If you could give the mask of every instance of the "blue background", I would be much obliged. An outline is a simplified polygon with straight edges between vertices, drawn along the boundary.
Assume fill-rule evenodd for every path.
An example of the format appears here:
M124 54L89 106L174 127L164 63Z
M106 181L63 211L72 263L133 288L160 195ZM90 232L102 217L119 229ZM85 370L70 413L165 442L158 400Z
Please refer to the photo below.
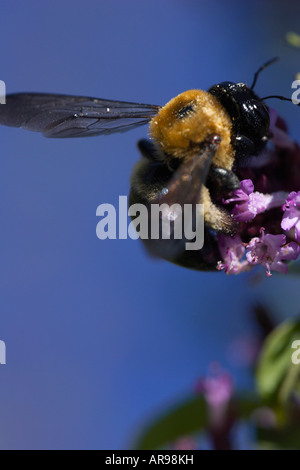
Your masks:
M279 318L298 313L298 280L274 276L254 286L248 275L226 277L224 273L198 273L148 258L139 240L99 240L96 236L96 207L102 203L117 204L119 195L128 195L131 169L139 157L135 142L147 134L146 126L125 134L88 139L48 140L37 134L4 127L0 129L1 155L0 188L1 227L0 238L0 337L7 346L7 366L0 366L0 447L4 449L25 448L114 449L129 448L135 435L148 418L192 390L197 379L208 372L209 364L216 361L231 372L239 388L246 390L253 385L248 369L228 353L234 341L254 331L250 313L252 304L258 299L266 301ZM284 40L285 32L299 28L300 7L297 1L233 1L151 0L70 1L64 0L12 2L1 0L0 5L1 79L6 82L7 92L32 91L74 94L158 104L163 104L182 91L192 88L208 89L214 83L225 80L251 82L256 68L277 54L282 60L260 76L256 89L261 96L274 93L290 96L294 74L300 71L300 51L287 46ZM288 123L293 137L299 137L300 110L287 103L274 102Z

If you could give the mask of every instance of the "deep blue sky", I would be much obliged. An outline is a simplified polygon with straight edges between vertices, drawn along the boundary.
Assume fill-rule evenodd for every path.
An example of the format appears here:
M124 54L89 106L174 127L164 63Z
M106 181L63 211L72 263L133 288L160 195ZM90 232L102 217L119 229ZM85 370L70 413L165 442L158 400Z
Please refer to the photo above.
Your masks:
M128 195L131 169L139 157L135 141L147 135L147 127L126 134L86 139L48 140L37 134L4 127L0 129L1 155L0 188L1 227L0 240L0 337L7 345L7 366L0 366L0 448L87 448L115 449L128 447L134 435L149 416L189 392L198 378L207 373L210 362L217 361L230 370L239 386L246 389L252 385L247 371L231 362L228 351L233 340L251 330L249 314L252 301L264 298L282 314L280 307L282 292L296 287L298 281L275 276L257 287L250 286L248 276L228 277L222 273L198 273L149 259L139 241L98 240L96 236L96 207L102 203L117 203L119 195ZM207 88L217 82L226 80L251 82L256 68L278 54L282 60L262 74L257 85L258 94L280 93L289 96L294 73L299 71L300 51L286 47L284 39L285 32L299 28L300 2L161 0L60 1L56 0L13 2L1 0L0 5L1 79L6 82L8 92L33 91L75 94L158 104L163 104L178 93L191 88ZM297 137L300 119L299 110L284 102L276 106L288 121L292 134ZM297 314L298 302L292 301L286 313Z

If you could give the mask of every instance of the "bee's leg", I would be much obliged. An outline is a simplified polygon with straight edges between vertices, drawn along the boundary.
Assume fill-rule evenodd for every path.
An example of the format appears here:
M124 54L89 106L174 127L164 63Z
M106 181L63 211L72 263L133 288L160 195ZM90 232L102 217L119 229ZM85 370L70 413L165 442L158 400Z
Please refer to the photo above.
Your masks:
M144 157L151 161L157 161L158 159L157 153L158 153L156 145L149 140L147 139L140 139L137 144L138 148L142 155Z
M242 157L242 156L246 156L257 155L257 150L256 146L252 140L244 135L237 135L235 139L235 145L234 145L236 152L236 154Z
M210 192L206 186L202 186L200 203L204 205L204 216L205 224L210 228L218 232L230 235L234 234L235 228L235 223L233 219L230 214L226 210L222 208L213 203L211 199Z
M240 184L239 179L233 171L213 165L212 165L209 173L207 181L207 185L215 198L219 198L224 196L228 192L232 191L239 188Z

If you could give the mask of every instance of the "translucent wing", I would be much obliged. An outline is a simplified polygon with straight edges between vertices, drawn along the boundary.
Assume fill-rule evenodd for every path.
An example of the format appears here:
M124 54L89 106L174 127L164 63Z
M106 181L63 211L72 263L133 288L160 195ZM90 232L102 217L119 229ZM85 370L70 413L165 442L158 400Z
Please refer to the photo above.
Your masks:
M118 101L65 95L29 93L7 95L5 104L0 105L0 124L15 127L20 127L33 131L42 132L44 136L56 138L78 137L93 136L118 132L123 132L148 123L160 108L159 106Z
M158 240L150 236L143 241L150 254L174 262L185 252L185 246L186 240L184 236L179 239L174 239L174 225L178 216L188 226L195 230L196 208L196 204L201 203L201 196L202 186L205 185L213 158L220 144L220 137L217 135L210 135L202 144L199 148L199 153L194 157L182 163L176 171L166 186L159 194L157 198L149 203L148 212L149 215L148 226L157 222L152 220L151 204L167 205L163 209L160 218L161 230ZM164 239L161 235L165 227L170 227L170 239ZM192 205L192 211L188 213L185 212L185 204ZM174 204L178 204L181 208L178 213L176 207L174 210Z

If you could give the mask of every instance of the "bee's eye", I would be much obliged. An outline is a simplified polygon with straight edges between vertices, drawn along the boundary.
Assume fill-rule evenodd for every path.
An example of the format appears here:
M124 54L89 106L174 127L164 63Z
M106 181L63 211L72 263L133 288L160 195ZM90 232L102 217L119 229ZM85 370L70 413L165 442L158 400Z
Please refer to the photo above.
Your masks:
M186 117L194 112L194 106L193 104L189 104L181 108L177 113L177 117L178 119L182 119Z

